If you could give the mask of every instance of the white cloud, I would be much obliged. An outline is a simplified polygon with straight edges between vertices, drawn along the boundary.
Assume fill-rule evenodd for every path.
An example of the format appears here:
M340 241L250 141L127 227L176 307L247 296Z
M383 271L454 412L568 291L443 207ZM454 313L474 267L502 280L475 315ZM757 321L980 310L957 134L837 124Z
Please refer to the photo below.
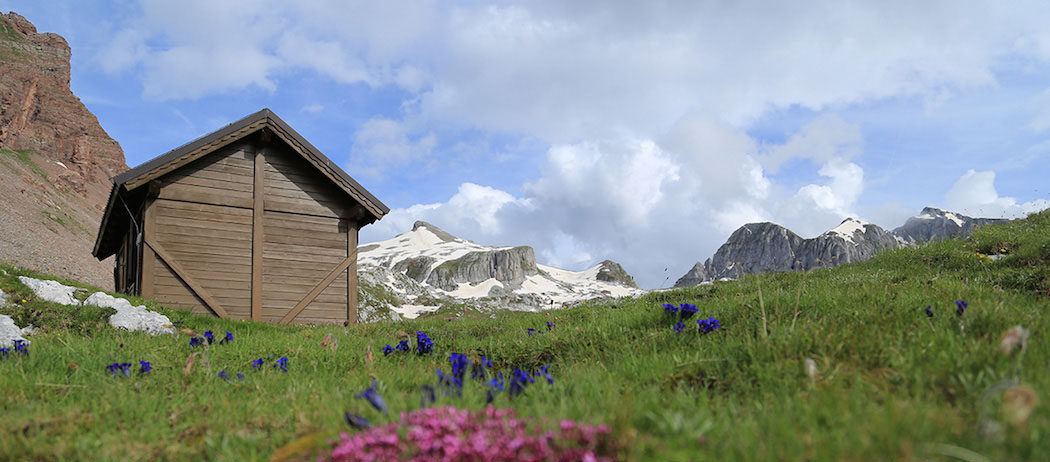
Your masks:
M818 171L819 175L830 178L830 182L825 185L808 184L800 188L795 198L810 202L818 209L834 213L841 216L852 216L856 215L851 209L863 190L863 169L855 163L836 158L828 161Z
M524 184L520 198L502 190L466 183L446 202L399 209L365 231L376 240L407 230L415 219L427 220L461 237L488 245L533 245L541 262L580 270L608 257L624 265L644 286L657 287L664 277L678 278L695 260L709 257L733 230L748 222L773 221L816 234L836 225L855 203L862 189L863 173L860 167L839 157L831 157L818 172L829 179L826 184L807 185L796 197L777 194L785 189L766 176L756 158L757 143L741 131L711 118L697 118L684 121L660 143L646 138L623 136L596 142L556 145L548 150L540 178Z
M1015 218L1022 217L1030 213L1050 208L1050 201L1043 199L1037 199L1029 202L1019 203L1014 197L1000 197L994 185L996 175L994 171L977 171L970 169L960 177L946 194L944 200L945 208L975 217L1004 218Z
M351 172L380 178L387 169L410 165L424 165L437 143L437 137L431 133L420 135L413 134L405 124L399 121L378 117L367 121L354 133L353 144L350 156L349 168Z
M764 167L771 173L776 173L781 165L793 159L807 159L816 163L823 163L836 159L850 160L860 154L862 136L859 125L847 123L838 116L831 114L825 114L819 116L797 133L791 136L785 144L770 146L760 159Z
M324 106L320 104L309 104L302 107L299 111L314 114L322 112L324 110Z

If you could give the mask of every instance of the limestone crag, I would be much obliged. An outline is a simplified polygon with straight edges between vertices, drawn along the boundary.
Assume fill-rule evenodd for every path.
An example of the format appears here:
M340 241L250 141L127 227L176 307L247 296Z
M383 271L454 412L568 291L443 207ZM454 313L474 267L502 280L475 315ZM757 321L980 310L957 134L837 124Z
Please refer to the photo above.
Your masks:
M417 221L410 231L385 241L358 246L359 301L362 318L371 321L397 318L401 316L411 318L444 306L469 306L482 311L547 309L591 299L642 294L631 277L618 263L606 261L582 271L569 271L537 264L533 248L526 246L505 247L486 246L456 237L427 222Z
M471 252L459 258L441 263L431 271L425 280L429 285L450 291L455 290L462 284L476 284L491 279L501 282L508 288L519 287L527 276L538 275L533 248L526 246L519 246L510 248L475 252Z
M1008 221L1004 219L975 218L931 207L925 207L919 215L908 219L905 224L897 228L892 232L910 243L917 243L969 236L974 229L980 226Z
M804 239L787 229L774 223L755 223L747 224L736 230L716 252L714 256L701 263L699 262L675 283L675 287L684 287L721 279L737 279L747 274L814 269L870 259L879 251L899 248L904 244L890 233L880 227L847 217L838 227L814 238Z
M599 264L599 268L596 277L598 281L610 282L628 287L637 288L637 284L631 275L626 272L622 266L617 263L610 260L604 260Z
M711 258L697 263L675 283L675 287L684 287L724 279L737 279L744 275L771 272L815 269L868 260L880 251L916 245L940 239L966 237L976 228L985 224L1003 222L1008 220L974 218L926 206L918 216L908 219L904 225L890 232L878 226L851 218L845 219L839 226L812 239L804 239L784 227L771 223L755 223L747 224L736 230Z

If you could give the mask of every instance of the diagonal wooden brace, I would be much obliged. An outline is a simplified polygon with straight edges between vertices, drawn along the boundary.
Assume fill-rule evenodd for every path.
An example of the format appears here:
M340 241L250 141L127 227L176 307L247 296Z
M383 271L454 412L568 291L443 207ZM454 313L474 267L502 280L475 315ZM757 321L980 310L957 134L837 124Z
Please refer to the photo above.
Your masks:
M199 284L189 274L174 258L169 252L151 238L151 233L146 233L144 241L156 254L166 264L172 269L175 273L191 290L194 294L204 302L206 307L219 317L228 319L229 315L217 300L213 297Z
M278 322L281 324L287 324L297 316L325 289L332 283L337 276L347 269L350 265L356 261L357 255L356 247L351 254L335 267L301 300Z

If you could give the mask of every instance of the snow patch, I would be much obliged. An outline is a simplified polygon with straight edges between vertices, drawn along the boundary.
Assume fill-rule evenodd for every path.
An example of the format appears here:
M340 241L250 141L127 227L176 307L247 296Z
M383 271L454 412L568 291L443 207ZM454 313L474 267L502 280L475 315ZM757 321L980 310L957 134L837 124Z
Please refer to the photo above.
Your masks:
M27 344L31 343L23 337L23 329L19 328L11 317L6 315L0 315L0 347L8 348L13 346L15 340L19 340L23 341Z
M152 335L175 334L175 330L169 318L161 314L147 310L144 306L133 306L128 300L111 296L102 292L95 292L84 301L84 305L113 308L118 312L109 318L110 325L116 328L122 328L132 331L144 331Z
M40 298L50 302L72 306L80 305L80 302L72 295L76 291L75 287L66 286L53 280L41 280L18 275L19 280L28 287Z
M958 227L962 228L964 225L964 221L955 214L951 212L946 212L945 217L955 223Z
M405 304L404 305L391 307L392 310L401 316L407 319L414 319L424 313L431 312L438 310L440 306L415 305Z
M851 218L847 218L838 226L825 233L827 235L836 235L851 243L856 243L853 238L853 237L857 232L864 233L865 227L868 223Z
M490 278L477 284L459 283L457 289L445 292L454 297L461 298L479 298L488 296L492 288L497 287L503 288L503 284L494 278Z

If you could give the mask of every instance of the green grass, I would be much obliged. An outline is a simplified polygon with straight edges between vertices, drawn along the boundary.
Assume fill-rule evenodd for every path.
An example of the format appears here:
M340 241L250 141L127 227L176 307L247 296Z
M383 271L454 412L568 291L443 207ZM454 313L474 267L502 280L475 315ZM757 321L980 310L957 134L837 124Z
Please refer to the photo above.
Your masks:
M51 184L46 172L31 158L36 153L31 150L16 150L0 149L0 155L4 156L17 161L38 176L48 184Z
M60 307L35 299L12 275L30 273L6 265L0 285L18 303L0 311L43 327L32 339L31 356L0 360L0 453L11 459L264 459L294 441L307 449L287 452L311 461L341 431L351 431L342 420L343 411L359 413L378 425L396 420L396 413L420 407L419 386L436 383L434 369L448 370L448 353L485 354L502 370L535 368L548 362L556 384L536 383L512 401L503 393L494 402L552 427L562 418L610 425L626 460L1042 460L1050 447L1050 394L1048 290L1050 211L1012 224L982 228L967 241L950 241L883 254L872 261L803 273L783 273L574 307L545 313L499 312L495 318L429 316L414 322L328 327L280 326L221 320L158 308L187 329L234 333L235 342L205 350L189 348L187 336L155 337L117 331L105 325L106 309ZM675 334L662 316L662 303L694 303L701 317L718 317L724 328L709 335ZM1041 399L1024 426L1008 424L1001 413L1003 383L1027 383ZM426 331L437 345L434 356L382 355L380 348L418 330ZM1026 352L1007 356L999 351L1000 334L1017 324L1032 332ZM149 360L155 369L143 377L114 378L104 370L107 363ZM439 403L477 409L485 406L485 392L477 382L468 382L461 398L439 396ZM375 379L393 413L381 416L356 396ZM252 359L289 357L289 372L251 369ZM528 337L525 329L543 327L548 319L557 325L550 333ZM247 375L243 382L217 379L220 370ZM318 347L326 333L339 340L336 351ZM813 359L819 372L812 379L803 371L806 358ZM970 305L962 318L955 314L957 299ZM192 370L185 374L187 358L199 351ZM1007 256L994 261L978 256L1001 253ZM928 304L936 314L931 320L922 311ZM998 424L1002 431L983 431Z

